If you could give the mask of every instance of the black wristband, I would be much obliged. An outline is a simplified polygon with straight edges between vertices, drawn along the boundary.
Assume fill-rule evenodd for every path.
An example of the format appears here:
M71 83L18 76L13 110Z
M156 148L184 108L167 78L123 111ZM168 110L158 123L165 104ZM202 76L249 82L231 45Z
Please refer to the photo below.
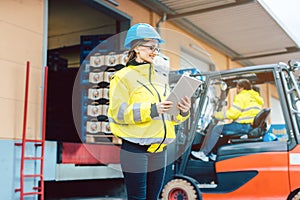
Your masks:
M152 112L150 114L151 118L158 117L159 115L157 110L156 103L152 104L151 103L151 108L150 112Z

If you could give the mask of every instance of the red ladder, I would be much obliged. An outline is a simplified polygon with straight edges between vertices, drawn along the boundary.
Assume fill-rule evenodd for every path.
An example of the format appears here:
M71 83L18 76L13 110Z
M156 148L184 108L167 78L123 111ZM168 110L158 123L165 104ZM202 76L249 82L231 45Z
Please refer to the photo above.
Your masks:
M46 116L47 94L48 72L48 67L45 67L44 76L44 85L43 102L44 100L43 107L43 112L42 131L42 135L41 139L27 139L26 134L27 113L28 107L29 78L30 70L30 64L31 63L27 62L26 67L26 77L25 94L24 107L23 126L22 143L15 143L16 146L22 146L21 152L21 156L20 179L20 188L15 189L15 192L20 192L20 200L24 200L24 196L40 195L40 200L44 200L44 156L45 135L46 121ZM29 174L24 173L25 161L29 162L36 161L40 161L40 168L39 173ZM35 148L40 147L41 151L40 156L25 156L26 144L33 144ZM25 179L27 178L35 179L40 181L40 186L32 186L32 191L27 192L24 191L25 185Z

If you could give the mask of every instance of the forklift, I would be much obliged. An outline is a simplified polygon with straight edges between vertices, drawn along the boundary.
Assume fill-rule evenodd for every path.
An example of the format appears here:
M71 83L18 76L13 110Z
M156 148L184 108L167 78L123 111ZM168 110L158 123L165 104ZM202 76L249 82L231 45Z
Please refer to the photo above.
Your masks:
M300 61L291 60L287 63L280 63L246 67L222 71L193 74L189 75L201 79L203 82L192 97L192 106L190 119L177 127L177 140L168 150L168 162L166 182L161 195L163 200L244 200L248 199L279 200L300 200L300 89L299 81ZM220 137L215 149L216 159L205 162L191 156L191 151L199 150L203 144L204 138L209 135L213 127L227 121L219 121L213 117L213 113L227 108L228 104L227 100L233 97L238 79L248 79L256 90L263 94L268 93L270 101L255 118L250 131L246 134L238 134L233 137ZM267 137L271 135L277 137L271 139Z

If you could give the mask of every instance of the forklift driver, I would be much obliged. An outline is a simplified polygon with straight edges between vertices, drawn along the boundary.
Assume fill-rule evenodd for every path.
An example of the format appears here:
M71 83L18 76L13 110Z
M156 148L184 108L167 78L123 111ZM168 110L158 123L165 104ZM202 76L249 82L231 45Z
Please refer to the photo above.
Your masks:
M202 145L201 149L198 151L192 151L191 153L194 158L207 162L211 159L214 160L216 159L216 155L211 152L218 140L221 134L225 136L232 136L238 133L245 133L245 134L249 132L255 116L259 113L262 108L263 103L264 103L258 92L254 91L250 82L248 79L240 79L237 83L237 93L234 99L232 106L225 112L215 112L214 117L218 120L223 120L226 118L233 121L231 123L219 125L215 126L212 130L212 132L207 134Z

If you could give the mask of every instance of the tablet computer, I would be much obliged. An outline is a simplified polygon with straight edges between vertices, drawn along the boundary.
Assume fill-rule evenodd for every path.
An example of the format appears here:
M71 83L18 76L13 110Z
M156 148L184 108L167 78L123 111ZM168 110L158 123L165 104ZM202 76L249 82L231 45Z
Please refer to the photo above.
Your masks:
M166 113L177 116L176 115L180 112L178 108L177 107L178 102L180 102L181 98L185 97L186 96L190 99L195 92L202 82L202 81L196 78L183 74L179 80L174 87L170 94L167 98L166 100L174 102L173 103L173 107Z

